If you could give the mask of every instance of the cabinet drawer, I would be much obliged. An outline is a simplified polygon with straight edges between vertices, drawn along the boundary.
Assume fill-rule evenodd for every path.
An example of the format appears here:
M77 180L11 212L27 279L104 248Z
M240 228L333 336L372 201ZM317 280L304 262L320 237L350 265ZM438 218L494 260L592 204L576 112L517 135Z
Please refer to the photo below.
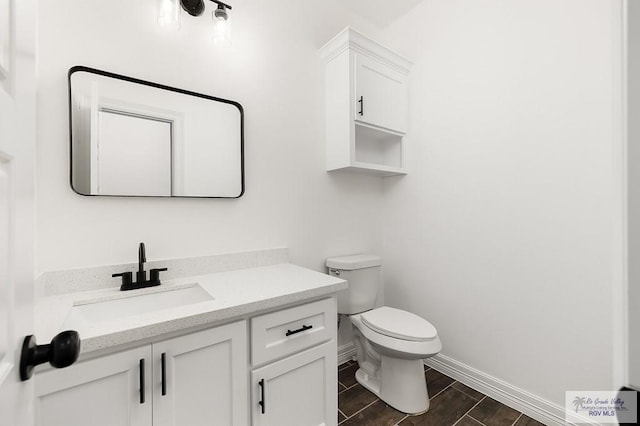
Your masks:
M336 303L334 298L322 300L256 317L251 319L252 353L252 364L256 366L280 358L334 338L337 332L337 318Z

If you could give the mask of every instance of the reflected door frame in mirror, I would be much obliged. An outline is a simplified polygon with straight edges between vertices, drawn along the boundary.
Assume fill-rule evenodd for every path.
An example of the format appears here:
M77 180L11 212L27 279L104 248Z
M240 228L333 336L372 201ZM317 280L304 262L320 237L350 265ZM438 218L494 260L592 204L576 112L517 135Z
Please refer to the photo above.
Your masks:
M181 89L83 66L73 66L68 73L70 152L70 186L77 194L89 196L213 198L238 198L244 194L244 109L238 102Z

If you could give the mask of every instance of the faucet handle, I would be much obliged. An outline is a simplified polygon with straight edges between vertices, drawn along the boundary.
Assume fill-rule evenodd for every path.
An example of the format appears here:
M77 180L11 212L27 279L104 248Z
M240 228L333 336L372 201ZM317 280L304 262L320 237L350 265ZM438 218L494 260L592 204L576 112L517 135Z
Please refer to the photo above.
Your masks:
M112 277L122 277L122 282L121 289L123 289L123 287L127 287L132 285L132 277L133 273L131 272L122 272L124 273L120 273L112 274Z
M160 282L159 275L160 272L163 272L168 270L168 268L156 268L150 270L150 281L158 281L158 283Z

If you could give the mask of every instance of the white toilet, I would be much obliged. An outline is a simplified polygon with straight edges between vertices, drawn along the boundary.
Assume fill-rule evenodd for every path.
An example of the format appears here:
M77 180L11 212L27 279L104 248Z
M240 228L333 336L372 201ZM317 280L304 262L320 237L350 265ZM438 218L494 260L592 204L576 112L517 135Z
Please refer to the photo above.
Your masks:
M374 309L380 281L381 258L376 255L355 255L329 258L325 261L330 274L348 280L349 288L338 294L338 313L348 315L353 326L354 339L359 367L356 373L356 380L389 405L404 413L415 414L426 412L429 407L429 399L424 371L423 360L440 352L442 346L435 327L421 317L405 311L384 306Z

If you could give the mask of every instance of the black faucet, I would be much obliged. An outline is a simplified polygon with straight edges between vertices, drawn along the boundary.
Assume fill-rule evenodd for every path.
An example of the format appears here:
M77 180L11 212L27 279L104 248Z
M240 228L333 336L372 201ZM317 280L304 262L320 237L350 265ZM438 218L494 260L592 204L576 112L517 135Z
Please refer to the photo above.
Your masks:
M156 268L150 270L150 277L148 281L146 277L146 272L144 269L144 264L146 261L145 245L142 241L139 245L138 262L138 270L136 274L136 282L132 282L133 272L127 272L112 274L112 277L122 277L122 284L120 288L121 291L131 290L155 286L157 286L161 284L159 277L160 272L167 271L167 268Z
M143 242L139 243L138 262L138 271L136 277L137 282L141 283L146 281L146 272L144 269L144 264L146 261L145 246Z

